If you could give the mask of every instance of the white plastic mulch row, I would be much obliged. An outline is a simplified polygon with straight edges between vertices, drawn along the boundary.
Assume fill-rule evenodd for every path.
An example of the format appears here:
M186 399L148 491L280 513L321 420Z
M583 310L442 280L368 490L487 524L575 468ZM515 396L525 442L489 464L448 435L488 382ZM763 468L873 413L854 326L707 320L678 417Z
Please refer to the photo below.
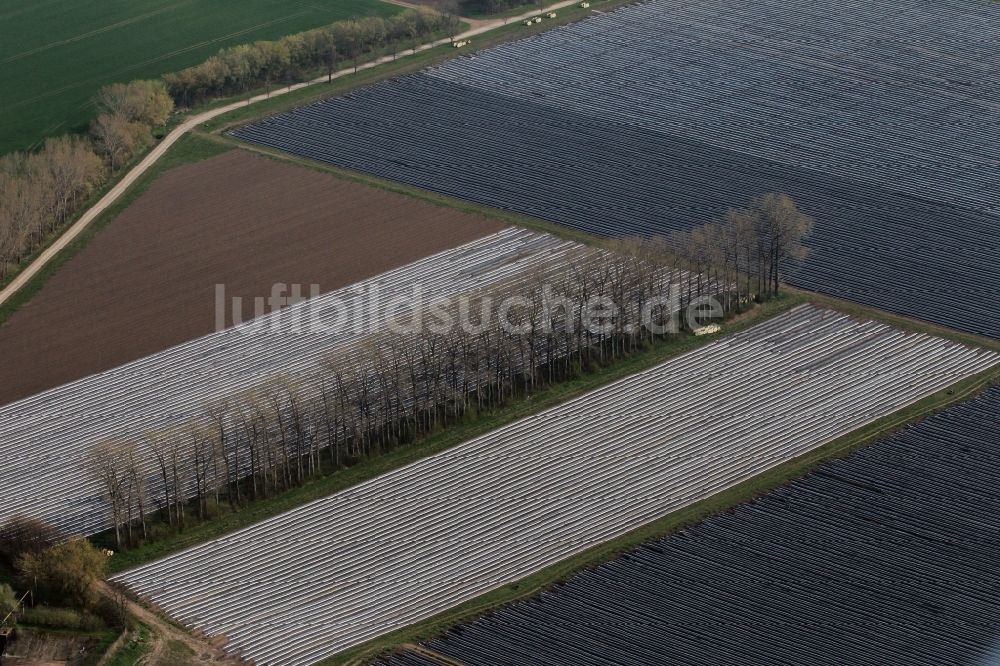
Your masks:
M121 366L0 407L0 522L18 513L41 518L70 533L93 533L110 527L110 514L99 485L86 470L85 456L94 443L102 439L140 438L146 432L202 415L211 400L236 394L278 373L293 376L306 374L333 352L352 349L361 338L384 329L391 316L406 317L400 302L408 304L417 285L426 303L451 295L476 291L546 266L559 265L582 246L550 235L511 228L253 320L239 326L199 338Z
M233 534L120 575L117 579L166 610L174 618L211 636L226 636L228 649L259 664L308 664L435 614L639 526L784 462L997 362L999 355L807 305L539 414Z

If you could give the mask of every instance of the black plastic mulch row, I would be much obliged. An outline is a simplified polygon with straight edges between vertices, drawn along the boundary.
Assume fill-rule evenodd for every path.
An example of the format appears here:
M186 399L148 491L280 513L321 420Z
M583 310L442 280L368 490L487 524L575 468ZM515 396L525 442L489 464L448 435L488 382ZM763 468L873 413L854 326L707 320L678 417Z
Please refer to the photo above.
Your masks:
M774 162L663 133L571 112L417 74L377 85L345 97L327 100L234 131L236 137L310 158L603 235L646 235L663 233L718 219L728 209L767 191L787 192L817 221L808 261L791 281L799 286L976 333L1000 338L1000 219L993 215L895 193L881 187Z

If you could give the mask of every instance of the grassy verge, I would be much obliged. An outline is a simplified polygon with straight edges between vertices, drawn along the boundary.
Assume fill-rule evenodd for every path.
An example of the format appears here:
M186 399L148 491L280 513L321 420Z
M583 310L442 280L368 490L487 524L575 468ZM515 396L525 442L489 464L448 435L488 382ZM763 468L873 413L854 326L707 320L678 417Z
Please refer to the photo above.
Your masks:
M477 9L470 11L461 11L465 17L477 20L494 20L519 16L533 10L537 10L537 6L532 2L523 2L509 9L493 13L489 13L481 9Z
M108 654L103 666L132 666L141 662L151 648L151 632L147 626L141 624L134 630L129 630L116 647L112 653Z
M113 574L165 556L191 546L208 541L336 492L510 423L534 414L703 345L720 336L744 329L806 301L803 296L791 294L759 306L725 326L722 333L711 336L697 337L685 334L657 342L630 356L576 378L540 389L530 396L514 401L503 407L482 413L466 423L450 426L414 444L406 445L380 456L364 460L352 467L310 480L304 485L267 499L257 500L236 513L225 513L200 524L129 551L117 553L109 562L108 572ZM99 542L109 535L98 535L93 538Z
M643 544L665 536L758 497L807 474L821 464L835 458L842 457L895 431L955 404L970 398L990 385L1000 382L1000 368L994 368L968 378L900 410L829 442L822 446L739 484L638 528L620 537L594 547L513 583L508 584L422 622L384 636L320 662L322 666L364 663L374 657L403 645L428 639L444 632L453 626L467 622L512 602L534 596L551 586L567 580L581 571L615 558Z
M184 666L192 663L196 661L196 656L192 650L182 642L175 640L168 640L165 647L165 650L154 666Z
M877 310L867 306L835 297L785 286L781 287L790 293L806 296L814 303L860 317L873 318L905 331L932 335L970 346L975 346L1000 351L1000 340L965 332L898 314Z
M109 630L95 634L95 642L92 650L88 651L86 656L82 663L82 666L97 666L122 634ZM124 662L132 664L137 662Z
M20 307L29 300L44 286L45 282L102 230L108 223L149 188L153 181L163 173L173 168L201 160L231 149L231 145L199 136L188 134L180 139L156 162L112 205L100 215L78 236L49 262L27 283L0 306L0 325Z
M374 188L403 195L439 206L455 209L464 213L550 234L588 245L607 243L605 239L556 223L514 212L495 208L468 200L453 197L403 183L309 159L267 147L249 144L227 136L205 134L220 143L251 152L274 160L333 175L339 178Z
M201 126L207 132L219 133L231 127L270 115L323 98L345 93L381 80L413 72L468 53L444 45L333 80L331 84L312 85L275 98L240 108L211 120ZM0 325L14 312L36 294L50 276L89 241L102 227L142 193L155 178L170 168L202 159L239 144L231 139L225 145L202 132L194 132L182 138L157 161L118 202L107 210L21 289L0 306ZM519 24L503 26L473 38L476 49L531 35L548 28L578 20L586 16L590 11L575 7L561 10L559 18L528 28ZM133 158L132 162L96 191L73 219L54 232L1 283L0 288L10 282L82 215L148 154L155 144ZM416 188L394 187L392 189L450 206L470 209L532 228L543 228L581 241L585 236L555 225L512 214L484 213L490 209L426 193ZM215 100L192 109L189 113L198 113L242 99L245 95ZM626 0L595 0L594 5L604 10L627 4ZM186 114L178 114L172 117L167 129L171 129L186 119ZM198 135L196 140L188 140L192 135ZM206 149L210 143L215 152Z

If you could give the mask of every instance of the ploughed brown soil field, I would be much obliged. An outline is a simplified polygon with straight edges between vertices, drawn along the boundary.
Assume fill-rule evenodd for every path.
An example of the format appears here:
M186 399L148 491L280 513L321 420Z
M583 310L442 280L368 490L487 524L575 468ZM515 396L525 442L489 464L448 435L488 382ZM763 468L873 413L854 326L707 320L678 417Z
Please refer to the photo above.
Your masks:
M227 324L231 324L231 297L243 296L244 319L253 315L253 297L269 297L273 283L302 284L304 296L315 283L325 292L500 230L502 223L343 180L329 175L236 150L167 172L53 276L38 294L0 326L0 404L4 404L215 331L215 284L225 284Z

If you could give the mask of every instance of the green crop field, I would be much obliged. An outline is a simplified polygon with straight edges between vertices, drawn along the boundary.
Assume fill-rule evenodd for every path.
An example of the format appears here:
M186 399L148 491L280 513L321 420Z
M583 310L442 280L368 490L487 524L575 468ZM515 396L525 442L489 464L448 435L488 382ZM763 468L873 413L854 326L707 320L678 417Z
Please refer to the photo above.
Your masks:
M198 63L225 46L278 37L354 16L394 14L402 9L379 0L30 0L0 0L0 154L31 147L47 136L84 129L91 118L90 97L106 83L153 77Z

